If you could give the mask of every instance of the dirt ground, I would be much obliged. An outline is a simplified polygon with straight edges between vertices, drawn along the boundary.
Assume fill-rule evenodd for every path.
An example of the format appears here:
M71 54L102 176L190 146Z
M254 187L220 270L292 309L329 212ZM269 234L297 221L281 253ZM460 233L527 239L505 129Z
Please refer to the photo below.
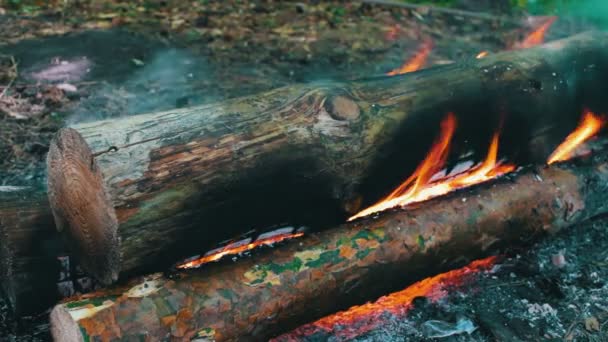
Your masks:
M434 47L426 66L472 59L481 51L496 52L510 48L546 18L534 18L488 5L474 7L493 18L443 13L423 6L416 9L342 1L275 2L269 1L131 1L50 2L49 8L37 7L15 11L7 7L0 10L0 185L44 185L44 159L51 137L58 128L81 121L96 120L200 104L263 91L292 83L331 79L344 81L383 75L414 55L422 42L432 40ZM608 239L603 232L607 222L603 220L573 228L505 261L498 272L481 278L475 291L449 299L439 305L426 305L416 310L407 321L388 321L384 328L361 337L360 341L424 340L419 325L430 319L453 321L458 317L468 317L478 328L472 335L462 334L447 338L455 341L518 340L602 340L608 319L607 253ZM15 320L9 317L7 307L0 301L0 341L44 341L50 339L45 315ZM547 40L558 39L587 29L589 25L574 19L559 19L548 33ZM564 254L566 265L557 269L551 262L551 255ZM598 320L599 328L588 326L591 318Z

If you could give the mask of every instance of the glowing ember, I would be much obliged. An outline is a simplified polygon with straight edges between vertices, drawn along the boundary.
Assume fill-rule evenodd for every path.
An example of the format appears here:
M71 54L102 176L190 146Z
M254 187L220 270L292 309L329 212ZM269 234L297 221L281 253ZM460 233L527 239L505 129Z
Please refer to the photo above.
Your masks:
M584 115L582 120L578 127L570 134L566 138L549 157L547 163L552 164L559 161L563 161L572 158L575 150L587 140L599 132L605 122L603 119L593 113L588 111Z
M456 126L456 120L454 114L450 113L442 122L440 135L423 161L409 178L383 200L349 218L349 221L391 208L399 206L405 206L409 204L419 202L448 193L455 190L486 181L514 170L515 166L497 161L498 143L499 137L497 132L493 137L486 158L483 162L458 175L442 177L437 180L434 176L443 168L447 160L450 145Z
M401 26L397 24L389 28L385 35L385 39L388 41L394 41L396 40L399 33L400 27Z
M234 255L249 251L262 246L267 246L286 240L303 236L305 232L297 232L295 233L283 233L265 237L261 237L251 243L250 239L238 241L217 249L211 251L205 255L199 258L185 262L176 266L177 269L188 269L197 268L204 264L220 260L222 258L227 255Z
M424 66L431 52L434 44L430 41L425 41L420 47L417 52L412 58L407 61L399 68L395 69L385 74L390 76L399 75L419 70Z
M498 257L490 257L475 261L462 268L446 272L417 282L403 290L380 298L376 302L352 307L346 311L336 313L299 328L290 333L275 339L280 341L291 340L297 340L297 336L309 336L321 330L331 333L340 340L346 340L351 339L370 330L386 321L385 314L388 312L402 319L413 306L413 300L418 297L425 297L432 302L436 302L447 296L449 288L460 287L470 281L473 275L490 269L497 261ZM338 329L334 328L339 325Z
M490 53L487 51L483 51L479 53L476 57L478 59L480 59L485 57Z
M535 46L543 43L544 41L545 35L548 30L555 21L558 18L554 16L549 18L541 25L535 30L531 33L521 42L517 44L517 48L527 48Z

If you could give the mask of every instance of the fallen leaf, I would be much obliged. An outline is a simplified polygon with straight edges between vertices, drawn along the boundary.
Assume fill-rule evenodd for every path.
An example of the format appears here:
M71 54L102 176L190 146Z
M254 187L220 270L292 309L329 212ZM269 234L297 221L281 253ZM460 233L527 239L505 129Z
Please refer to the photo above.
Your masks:
M586 318L584 324L585 322L585 329L588 331L599 331L600 329L600 325L596 317L591 316Z
M138 59L134 58L133 57L132 62L137 66L143 66L145 63L142 61Z
M67 83L61 83L56 85L56 88L60 89L66 92L75 92L77 91L77 87L71 84Z

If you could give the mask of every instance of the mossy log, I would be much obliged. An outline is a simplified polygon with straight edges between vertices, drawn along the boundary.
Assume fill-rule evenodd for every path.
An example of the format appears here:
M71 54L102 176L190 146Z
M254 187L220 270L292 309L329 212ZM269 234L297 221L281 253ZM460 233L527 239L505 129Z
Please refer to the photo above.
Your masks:
M40 312L49 308L56 303L59 298L56 284L60 279L60 268L58 258L66 252L60 237L55 228L51 211L48 202L46 192L27 188L0 187L0 289L14 313L18 316L31 314Z
M104 283L112 283L122 274L162 267L187 254L248 229L283 222L326 228L342 221L361 206L374 202L400 183L423 157L436 134L439 121L449 112L455 112L458 122L457 141L468 141L466 148L485 152L493 131L502 126L500 151L523 158L536 157L542 160L576 124L585 106L600 111L608 88L608 35L601 33L586 33L531 49L508 52L395 77L384 77L345 83L298 84L257 95L204 106L75 125L61 130L51 144L48 159L48 185L50 202L58 229L68 236L72 248L86 270Z
M411 207L386 211L373 218L363 219L312 235L250 259L168 277L158 274L138 279L126 286L113 288L56 306L51 314L52 334L59 341L103 340L107 341L140 339L186 341L199 337L217 341L265 340L299 325L402 288L418 276L428 276L430 272L439 272L457 262L482 257L502 247L520 246L546 234L608 212L608 153L574 163L526 169L514 174Z

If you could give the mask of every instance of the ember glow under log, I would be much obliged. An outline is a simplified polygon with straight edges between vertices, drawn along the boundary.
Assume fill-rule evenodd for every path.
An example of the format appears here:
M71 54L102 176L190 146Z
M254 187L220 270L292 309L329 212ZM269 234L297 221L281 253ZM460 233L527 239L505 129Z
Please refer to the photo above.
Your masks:
M138 338L187 340L197 337L218 340L260 340L279 335L300 325L397 290L424 276L453 267L451 261L465 258L476 259L504 246L512 246L533 241L540 236L580 222L594 216L608 213L608 154L604 153L592 158L528 169L404 209L383 211L375 219L362 219L319 233L308 236L255 258L228 265L218 265L166 278L159 274L134 280L131 284L110 289L58 305L51 314L52 333L59 341L108 340L130 340Z
M381 326L387 319L386 313L392 314L393 319L400 320L405 319L407 315L414 305L414 300L418 297L423 297L432 302L436 302L446 297L449 291L454 291L467 284L480 272L491 270L498 257L491 256L483 259L474 261L467 266L424 279L409 286L405 289L380 298L375 302L352 307L347 310L330 315L312 323L304 325L288 333L271 340L272 342L303 341L313 338L319 339L319 334L323 334L335 341L348 341L353 339Z
M608 35L601 33L587 33L532 49L512 51L400 76L386 77L348 83L321 83L290 86L259 95L198 107L77 125L61 130L51 144L48 159L49 200L58 229L64 233L85 269L104 283L112 283L120 274L160 267L248 229L284 222L316 227L327 227L338 223L386 195L385 191L396 187L424 156L441 120L449 112L454 112L468 142L483 142L483 151L500 120L505 120L500 142L514 150L535 151L528 156L542 161L575 125L583 106L602 112L607 87L608 71Z

